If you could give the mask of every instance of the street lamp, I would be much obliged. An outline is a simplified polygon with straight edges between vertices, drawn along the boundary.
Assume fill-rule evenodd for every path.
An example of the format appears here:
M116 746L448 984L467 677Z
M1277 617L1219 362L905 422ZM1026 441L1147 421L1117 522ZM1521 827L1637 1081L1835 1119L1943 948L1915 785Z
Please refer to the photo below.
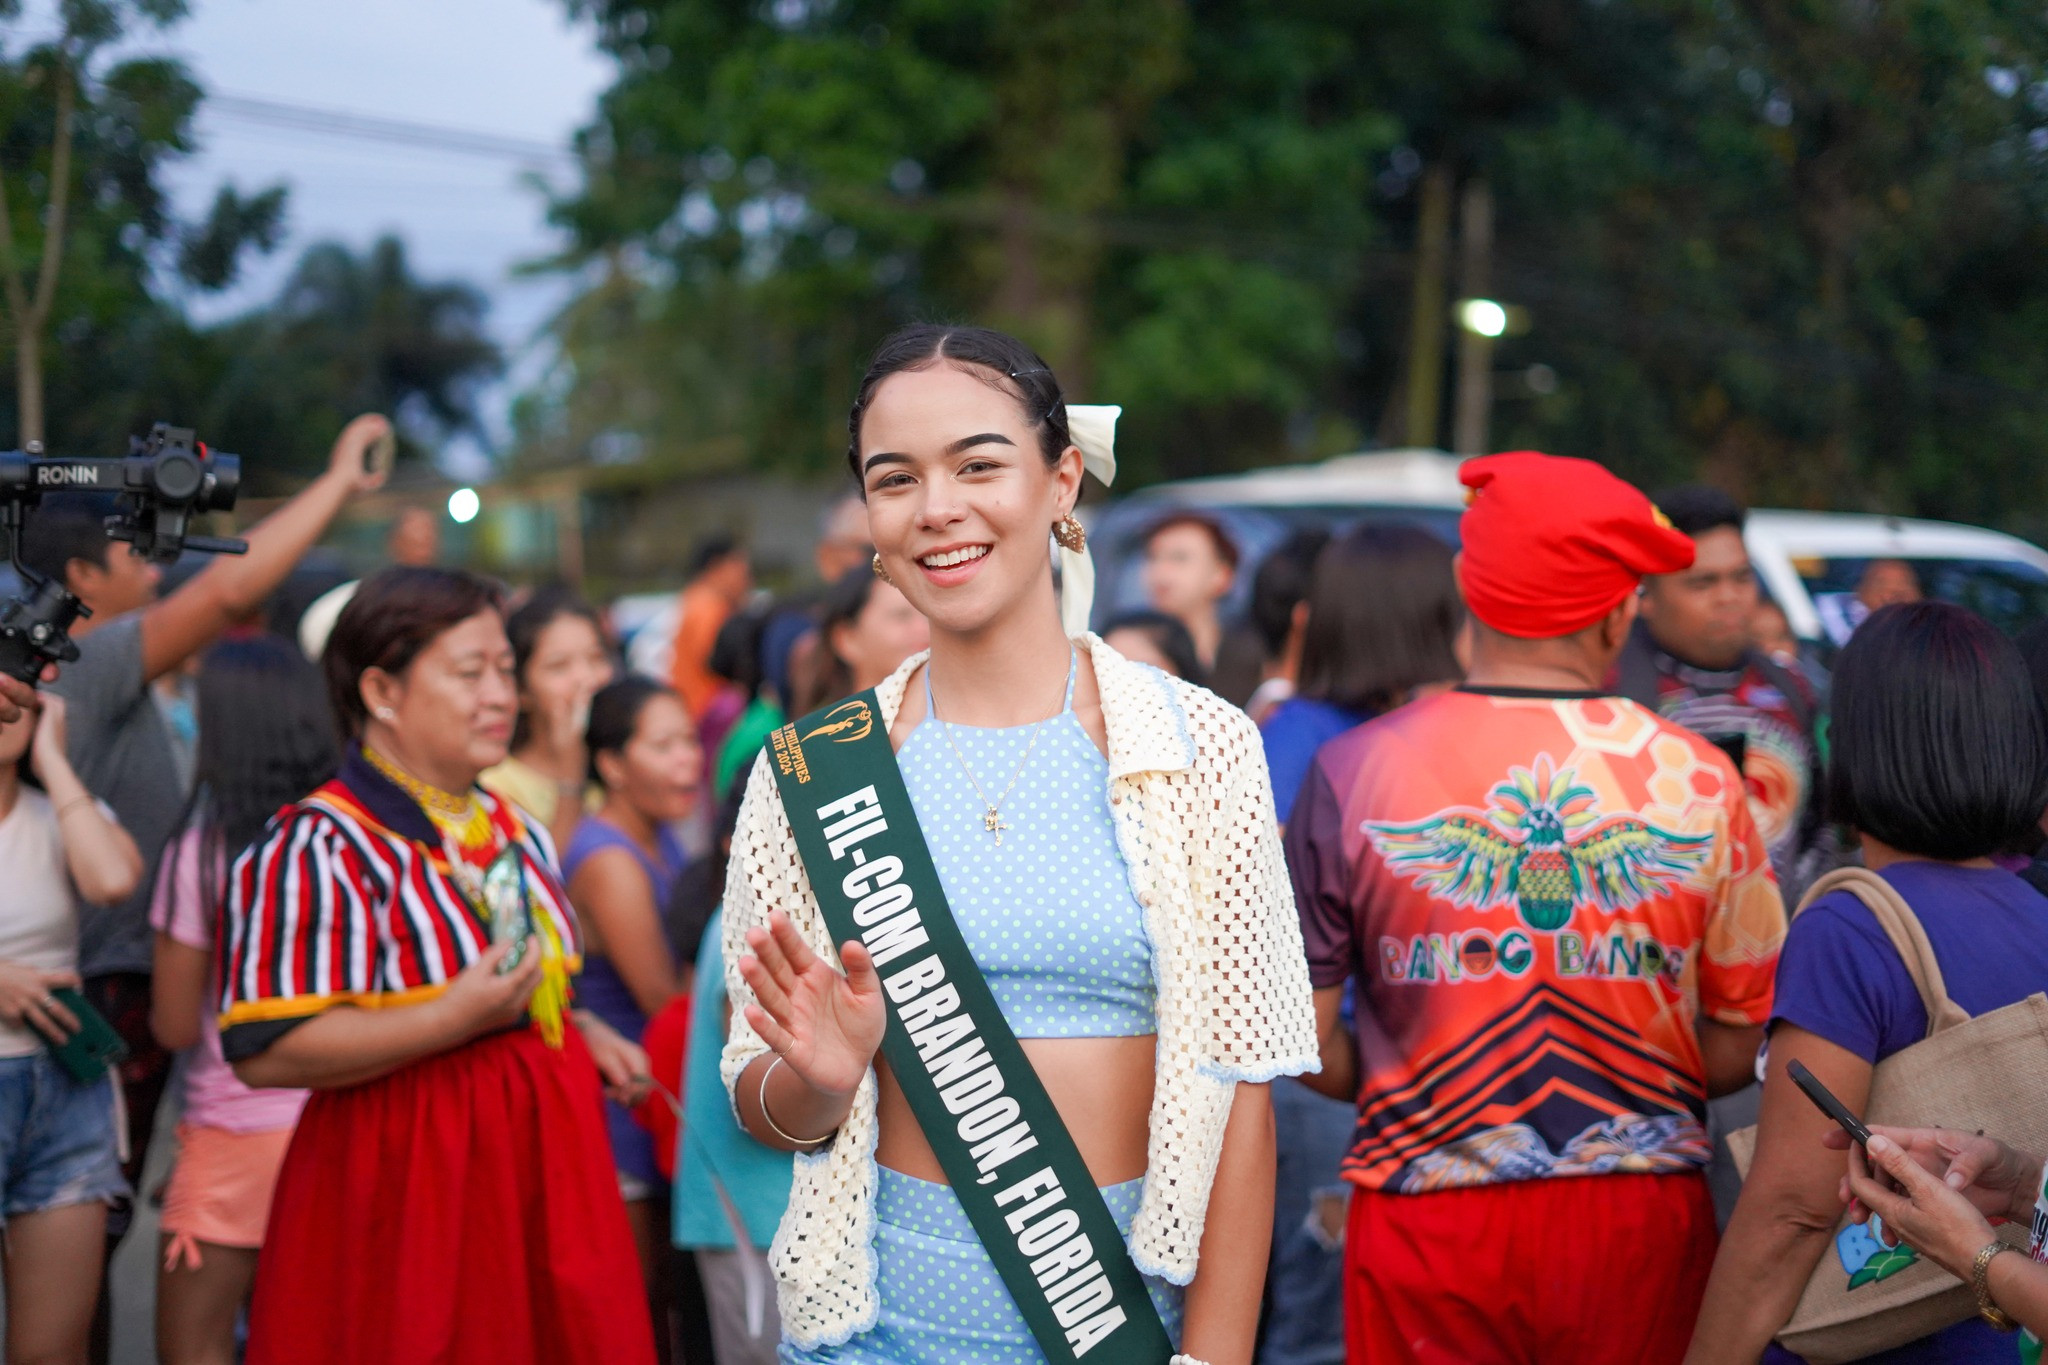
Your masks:
M461 487L453 491L448 498L447 511L452 520L459 524L466 524L475 519L480 512L481 500L475 489L468 487Z
M1469 333L1490 339L1498 339L1507 333L1510 321L1508 309L1497 301L1486 298L1468 298L1457 304L1457 318L1460 326Z

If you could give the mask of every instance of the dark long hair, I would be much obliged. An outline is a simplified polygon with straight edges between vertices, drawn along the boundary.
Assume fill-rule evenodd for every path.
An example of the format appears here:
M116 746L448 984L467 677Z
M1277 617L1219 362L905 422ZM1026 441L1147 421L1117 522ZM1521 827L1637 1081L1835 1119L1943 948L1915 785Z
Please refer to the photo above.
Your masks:
M814 645L789 715L800 716L852 692L853 679L850 665L833 649L832 638L837 628L855 622L868 605L876 579L868 567L849 570L828 588L823 600Z
M1049 367L1029 346L1005 333L982 327L918 323L891 334L877 348L861 381L849 414L848 466L855 480L860 480L859 451L861 426L866 410L881 382L896 374L924 370L944 362L971 367L990 384L1018 400L1040 439L1042 453L1048 465L1055 464L1071 442L1063 390Z
M586 733L589 779L593 784L604 785L597 761L601 753L621 753L631 743L646 705L657 696L676 696L671 686L642 676L629 675L608 684L593 696Z
M541 637L548 627L564 617L574 617L587 621L596 631L601 642L607 642L604 625L598 611L571 589L561 585L549 585L539 589L507 618L505 628L515 659L515 683L523 691L527 684L527 673ZM523 705L517 716L511 746L514 750L521 748L531 736L531 723Z
M1307 598L1309 605L1298 687L1301 696L1330 702L1353 711L1377 714L1400 704L1417 687L1454 680L1460 675L1453 645L1464 615L1452 570L1453 552L1447 544L1414 526L1369 524L1353 528L1327 545L1317 558Z
M1956 605L1929 601L1881 608L1860 625L1838 657L1833 675L1828 783L1830 811L1856 829L1901 851L1933 859L1963 861L1988 855L2032 837L2048 799L2048 730L2020 649L1983 619Z
M219 906L224 870L259 837L270 819L282 809L308 795L332 776L339 758L339 743L319 674L292 643L272 634L227 639L212 647L203 658L196 685L198 730L193 789L182 809L158 875L174 888L187 831L197 831L198 883L209 915Z

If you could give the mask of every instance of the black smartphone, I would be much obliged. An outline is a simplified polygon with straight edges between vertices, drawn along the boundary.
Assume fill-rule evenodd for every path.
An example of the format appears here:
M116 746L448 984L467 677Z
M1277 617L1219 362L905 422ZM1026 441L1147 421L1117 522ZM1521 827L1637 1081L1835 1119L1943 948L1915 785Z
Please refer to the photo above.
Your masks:
M1795 1059L1788 1063L1787 1072L1819 1109L1842 1128L1857 1143L1867 1146L1871 1135L1864 1123L1855 1115L1801 1063Z

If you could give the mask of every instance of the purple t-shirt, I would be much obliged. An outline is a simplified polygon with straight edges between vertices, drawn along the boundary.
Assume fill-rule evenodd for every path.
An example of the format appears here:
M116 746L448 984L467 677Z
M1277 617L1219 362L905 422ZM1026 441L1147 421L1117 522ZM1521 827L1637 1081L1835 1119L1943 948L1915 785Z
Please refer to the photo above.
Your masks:
M1772 1024L1792 1023L1874 1063L1926 1037L1927 1014L1903 961L1870 911L1848 892L1835 892L1814 903L1794 920L1780 959ZM1996 868L1967 868L1910 860L1890 866L1880 874L1914 910L1928 936L1951 997L1974 1017L2048 988L2048 900L2015 874Z
M1870 911L1850 893L1838 891L1815 902L1794 920L1780 958L1772 1022L1792 1024L1875 1063L1926 1037L1928 1016L1903 961ZM1951 998L1974 1016L2011 1004L2048 987L2048 899L2012 872L1908 860L1879 873L1914 910L1928 936ZM2015 1339L1974 1318L1905 1346L1867 1358L1883 1365L1972 1365L1978 1362L2017 1362ZM1774 1345L1765 1361L1780 1362L1797 1359Z

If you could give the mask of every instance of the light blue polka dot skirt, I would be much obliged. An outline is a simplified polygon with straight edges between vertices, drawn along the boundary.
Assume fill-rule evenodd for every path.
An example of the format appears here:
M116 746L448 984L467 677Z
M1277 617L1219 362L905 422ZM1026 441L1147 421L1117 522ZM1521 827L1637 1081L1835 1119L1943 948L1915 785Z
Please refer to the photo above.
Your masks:
M876 1248L880 1310L877 1325L841 1346L804 1350L785 1343L779 1350L782 1365L1042 1365L1044 1358L950 1187L878 1167ZM1183 1311L1183 1290L1147 1275L1146 1283L1170 1339L1180 1341ZM1103 1188L1102 1195L1120 1231L1127 1237L1141 1200L1142 1179Z

